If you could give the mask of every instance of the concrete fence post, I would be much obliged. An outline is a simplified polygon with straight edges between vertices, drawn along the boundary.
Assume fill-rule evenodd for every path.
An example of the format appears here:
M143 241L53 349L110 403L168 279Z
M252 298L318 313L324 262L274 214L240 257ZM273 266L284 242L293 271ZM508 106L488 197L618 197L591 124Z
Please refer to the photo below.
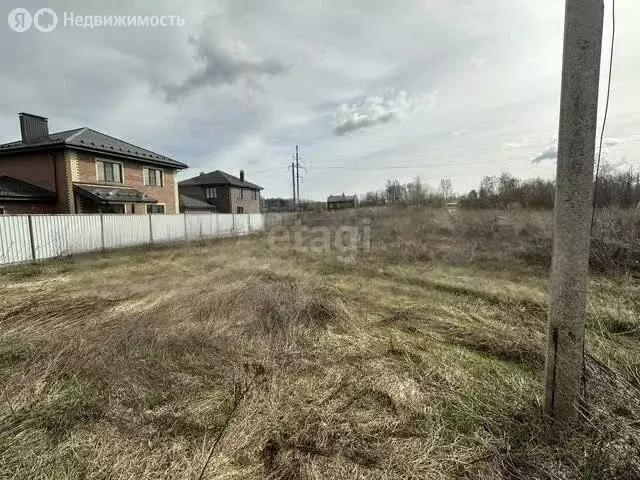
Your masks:
M149 243L152 244L154 243L153 237L152 218L152 214L148 214L149 220Z
M100 213L100 221L101 241L101 250L104 251L105 249L105 238L104 221L104 217L103 213Z
M188 235L187 224L187 220L186 213L183 213L184 223L184 234L185 242L188 241Z
M28 222L29 234L31 253L32 260L36 260L36 249L34 237L34 232L32 215L30 213L28 216Z

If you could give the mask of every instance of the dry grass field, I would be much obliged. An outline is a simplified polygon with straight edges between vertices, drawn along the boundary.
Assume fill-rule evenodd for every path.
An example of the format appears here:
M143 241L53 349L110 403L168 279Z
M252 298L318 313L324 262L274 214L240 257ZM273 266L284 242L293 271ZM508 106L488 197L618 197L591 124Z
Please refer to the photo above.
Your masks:
M348 262L339 254L272 247L266 236L149 250L115 252L0 270L0 479L197 479L212 450L203 479L384 479L439 478L640 479L640 284L633 274L633 254L627 254L625 271L594 275L589 299L587 380L588 396L583 427L562 435L541 414L547 264L550 245L550 219L548 213L454 213L405 210L371 213L371 247L354 252ZM365 212L309 217L302 223L334 229L343 222L359 226ZM593 262L618 267L617 254Z

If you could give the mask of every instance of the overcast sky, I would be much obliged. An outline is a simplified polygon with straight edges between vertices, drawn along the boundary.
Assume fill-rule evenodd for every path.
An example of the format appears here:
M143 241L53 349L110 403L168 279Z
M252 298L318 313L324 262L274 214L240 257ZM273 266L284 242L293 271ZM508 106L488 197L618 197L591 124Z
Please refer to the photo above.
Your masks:
M264 196L290 196L291 177L287 168L298 143L304 165L303 198L321 199L336 193L360 193L382 186L388 178L406 181L418 176L435 188L442 177L450 177L457 193L477 186L483 176L508 171L520 177L554 176L564 11L562 0L225 0L64 0L47 2L4 0L5 18L13 8L53 8L61 19L56 29L46 34L37 30L15 33L4 20L0 32L0 140L6 142L19 138L18 112L25 111L48 116L51 132L87 126L185 162L192 168L181 173L182 179L217 168L236 175L243 168L249 180L265 187ZM618 0L618 30L612 100L604 152L608 161L623 166L640 164L640 1ZM178 15L186 20L183 27L106 27L90 29L63 26L63 12L85 15ZM604 51L609 49L611 0L607 1Z

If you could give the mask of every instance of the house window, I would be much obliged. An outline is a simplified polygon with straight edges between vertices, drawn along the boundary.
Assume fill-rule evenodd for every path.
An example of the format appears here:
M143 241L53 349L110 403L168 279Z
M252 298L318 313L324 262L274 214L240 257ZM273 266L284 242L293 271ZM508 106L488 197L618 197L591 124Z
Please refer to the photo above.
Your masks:
M244 212L244 208L239 206L238 208L237 206L237 213L239 214L243 214Z
M254 190L253 193L254 200L258 200L258 191L256 190Z
M123 183L122 174L122 166L120 163L104 161L100 160L101 161L97 161L98 173L98 180L100 181L114 183Z
M165 212L165 205L157 204L148 204L146 208L148 214L164 214Z
M243 199L244 199L244 189L241 188L240 191L240 198Z
M144 176L144 184L150 186L154 186L163 187L163 171L159 169L147 168L143 168Z
M207 187L205 190L205 194L207 199L216 199L217 197L217 191L216 187Z

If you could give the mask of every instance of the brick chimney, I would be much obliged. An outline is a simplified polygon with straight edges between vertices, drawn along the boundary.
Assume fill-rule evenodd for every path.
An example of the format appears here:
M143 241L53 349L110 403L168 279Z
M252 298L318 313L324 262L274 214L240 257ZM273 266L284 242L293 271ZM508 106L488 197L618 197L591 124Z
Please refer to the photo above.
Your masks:
M240 178L241 182L244 182L245 180L245 174L244 170L240 170Z
M19 113L20 126L22 142L26 144L31 143L36 143L49 138L48 119L44 117L25 113Z

